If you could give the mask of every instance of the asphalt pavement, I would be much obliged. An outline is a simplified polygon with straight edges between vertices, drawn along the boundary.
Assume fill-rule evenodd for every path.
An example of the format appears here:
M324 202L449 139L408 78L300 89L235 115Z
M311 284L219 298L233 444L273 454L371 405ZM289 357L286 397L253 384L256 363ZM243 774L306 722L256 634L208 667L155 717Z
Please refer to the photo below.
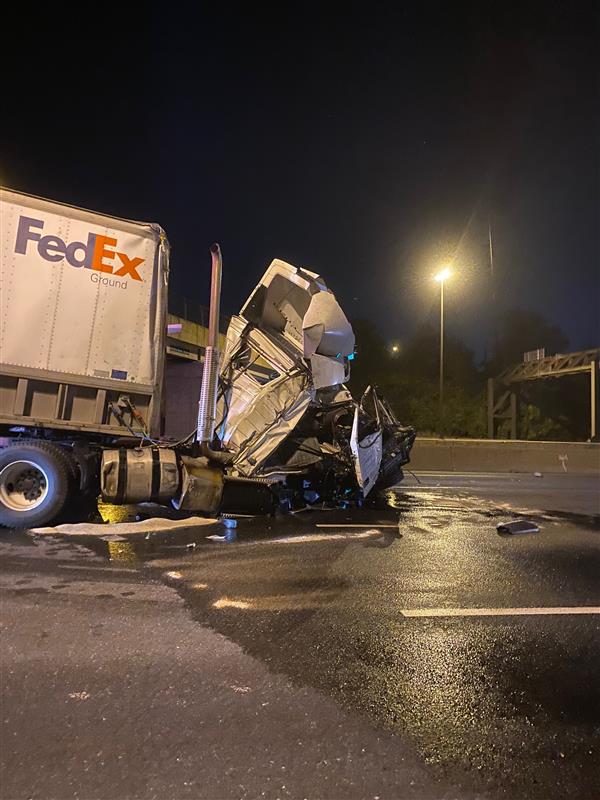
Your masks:
M57 538L5 533L1 546L3 669L2 797L78 798L280 797L305 798L596 798L600 782L600 514L597 478L576 476L440 475L422 473L408 478L375 506L353 511L306 512L287 518L240 520L234 534L223 525L120 537L117 526L106 526L106 535ZM499 536L497 524L522 518L536 522L540 532L518 536Z

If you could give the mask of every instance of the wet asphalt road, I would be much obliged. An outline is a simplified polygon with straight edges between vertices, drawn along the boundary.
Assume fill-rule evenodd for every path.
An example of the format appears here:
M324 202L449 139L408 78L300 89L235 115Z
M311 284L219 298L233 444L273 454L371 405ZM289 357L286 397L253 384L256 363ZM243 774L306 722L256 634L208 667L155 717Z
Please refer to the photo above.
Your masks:
M74 554L72 543L60 545L75 567L92 558L97 580L106 561L136 586L126 589L162 611L143 613L120 593L118 617L132 623L112 644L123 655L132 647L145 651L155 631L151 650L166 669L178 626L195 631L184 638L220 633L200 656L185 652L186 668L192 669L195 657L210 665L211 648L233 648L219 663L237 664L241 673L223 686L211 671L206 687L195 681L194 701L207 690L219 708L229 708L234 758L244 777L230 784L211 777L214 763L201 762L205 784L193 783L195 797L260 796L259 787L270 797L447 797L592 798L600 796L600 615L522 613L523 609L600 607L600 522L596 479L566 476L422 476L389 493L386 504L356 512L305 513L289 519L240 521L235 542L206 539L225 530L188 530L166 536L93 539ZM121 783L110 770L108 783L95 786L71 764L68 783L57 782L54 797L176 797L188 795L161 763L161 751L155 749L154 781ZM38 613L46 614L51 603L55 624L61 612L59 583L45 583L46 594L17 594L34 586L15 583L22 570L14 541L12 568L3 574L6 596L17 608L35 598ZM318 774L317 759L296 762L288 729L307 714L301 741L350 754L325 777ZM266 700L284 710L256 729L231 701L231 684L254 697L253 685L263 681ZM292 774L288 783L278 784L254 750L262 736ZM19 790L2 798L39 796L21 775L16 746L2 780ZM496 525L521 514L539 523L540 533L515 537L498 536ZM89 573L81 572L78 592L90 595L85 614L98 613L98 597L117 595L92 583ZM6 745L20 691L18 672L10 667L9 722L2 739ZM8 626L15 640L11 660L31 645L10 618ZM77 640L62 632L80 670L82 688L89 652L77 657ZM161 670L143 682L151 694L161 697ZM127 665L122 702L129 702L136 671ZM223 748L221 778L227 767L227 737L214 733ZM101 732L93 727L85 752L97 747ZM82 613L82 600L69 597L70 614ZM249 780L243 759L257 761L253 780ZM427 611L450 609L459 616L427 616ZM21 717L16 738L27 736L28 723ZM507 608L522 610L518 615L489 616ZM334 731L333 742L309 723ZM474 609L488 609L486 616L464 616ZM164 718L167 727L177 724L169 713ZM189 738L200 735L190 722ZM242 676L260 671L260 680ZM89 701L70 698L80 708ZM188 607L171 606L174 597Z

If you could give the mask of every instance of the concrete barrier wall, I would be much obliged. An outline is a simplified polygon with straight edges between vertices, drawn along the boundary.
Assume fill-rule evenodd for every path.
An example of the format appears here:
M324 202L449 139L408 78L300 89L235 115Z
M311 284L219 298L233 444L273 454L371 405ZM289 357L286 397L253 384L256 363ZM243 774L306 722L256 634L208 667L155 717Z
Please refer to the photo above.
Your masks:
M412 450L410 469L419 470L446 471L455 472L527 472L589 474L600 474L600 444L584 443L538 442L515 440L481 440L418 438Z

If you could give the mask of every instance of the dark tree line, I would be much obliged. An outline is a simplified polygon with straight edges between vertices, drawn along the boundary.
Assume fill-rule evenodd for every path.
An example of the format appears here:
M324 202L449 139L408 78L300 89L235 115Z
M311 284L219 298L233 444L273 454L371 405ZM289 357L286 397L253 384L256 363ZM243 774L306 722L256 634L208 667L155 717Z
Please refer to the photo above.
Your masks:
M398 352L394 353L372 323L365 320L353 320L357 343L357 356L352 368L350 386L356 397L369 384L376 384L391 403L401 421L412 425L422 434L441 434L448 436L484 438L487 434L487 416L486 386L488 377L497 377L506 369L522 361L523 352L543 346L548 354L569 352L569 342L562 330L535 313L516 310L504 314L498 324L491 353L478 364L473 352L455 337L445 336L444 414L441 420L439 410L439 330L430 325L421 326L408 341L400 343ZM576 375L571 377L520 384L520 437L525 439L586 440L589 434L589 392L587 388L588 375ZM508 436L508 429L498 433Z

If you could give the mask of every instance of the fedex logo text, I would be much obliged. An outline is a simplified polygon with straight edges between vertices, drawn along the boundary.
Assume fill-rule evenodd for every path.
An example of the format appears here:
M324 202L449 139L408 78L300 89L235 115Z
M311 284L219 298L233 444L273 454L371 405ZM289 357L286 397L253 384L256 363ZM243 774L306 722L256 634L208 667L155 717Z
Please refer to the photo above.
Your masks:
M44 227L43 220L20 216L16 239L15 252L19 254L26 254L29 242L37 241L37 251L42 258L51 262L57 262L66 259L71 266L79 268L83 267L121 277L129 277L138 281L143 280L136 269L144 262L143 258L130 258L125 254L112 249L117 246L117 240L111 237L89 233L86 243L78 241L67 244L61 237L49 235L43 236L36 229L41 231Z

